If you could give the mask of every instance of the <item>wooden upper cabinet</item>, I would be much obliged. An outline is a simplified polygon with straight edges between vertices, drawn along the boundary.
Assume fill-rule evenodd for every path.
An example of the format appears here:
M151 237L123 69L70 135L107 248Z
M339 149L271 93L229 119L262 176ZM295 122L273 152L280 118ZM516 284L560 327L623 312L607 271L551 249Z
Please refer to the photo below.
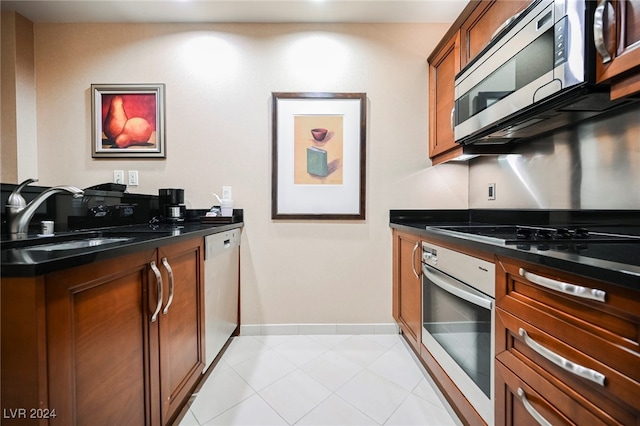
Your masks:
M460 43L459 32L457 32L429 62L429 79L430 83L429 102L430 115L429 120L430 129L429 146L429 155L435 165L439 162L437 156L458 147L454 139L452 120L454 105L454 80L456 73L460 70L459 49Z
M516 13L524 9L529 2L528 0L491 0L489 1L471 1L458 18L428 59L429 67L429 155L434 165L459 157L463 152L463 148L455 142L453 127L453 114L455 95L455 75L489 43L492 35L503 23Z
M530 0L492 0L480 2L469 17L462 25L460 30L461 44L461 68L467 65L469 61L478 55L489 43L494 33L506 22L512 17L524 9Z
M617 99L640 91L640 0L617 0L615 1L601 1L596 12L596 24L601 23L602 29L602 43L596 43L597 49L596 59L597 63L597 82L611 82L611 99ZM600 34L596 31L595 37L597 41Z

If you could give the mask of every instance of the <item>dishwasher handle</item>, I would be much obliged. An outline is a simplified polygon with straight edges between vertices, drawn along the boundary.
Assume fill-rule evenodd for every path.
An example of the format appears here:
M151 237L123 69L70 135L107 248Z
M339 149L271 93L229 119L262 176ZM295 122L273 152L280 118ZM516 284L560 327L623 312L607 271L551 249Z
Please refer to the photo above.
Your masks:
M231 231L205 236L205 260L207 260L230 249L239 247L240 243L240 236L239 230L231 230Z

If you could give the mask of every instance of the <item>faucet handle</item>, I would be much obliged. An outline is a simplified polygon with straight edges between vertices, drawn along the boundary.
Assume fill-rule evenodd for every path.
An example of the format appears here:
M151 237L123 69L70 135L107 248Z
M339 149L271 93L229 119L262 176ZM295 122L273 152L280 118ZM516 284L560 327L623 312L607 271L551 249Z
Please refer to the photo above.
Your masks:
M26 207L26 202L20 193L23 188L33 182L38 182L38 179L33 178L29 178L21 183L9 196L7 202L7 207Z

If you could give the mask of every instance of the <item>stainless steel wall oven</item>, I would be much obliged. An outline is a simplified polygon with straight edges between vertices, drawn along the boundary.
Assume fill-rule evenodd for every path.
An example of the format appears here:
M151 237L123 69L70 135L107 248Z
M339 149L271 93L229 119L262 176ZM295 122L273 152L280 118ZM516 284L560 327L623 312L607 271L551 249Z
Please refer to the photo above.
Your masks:
M493 424L494 366L494 340L495 268L493 263L429 243L422 242L423 325L422 342L487 424Z

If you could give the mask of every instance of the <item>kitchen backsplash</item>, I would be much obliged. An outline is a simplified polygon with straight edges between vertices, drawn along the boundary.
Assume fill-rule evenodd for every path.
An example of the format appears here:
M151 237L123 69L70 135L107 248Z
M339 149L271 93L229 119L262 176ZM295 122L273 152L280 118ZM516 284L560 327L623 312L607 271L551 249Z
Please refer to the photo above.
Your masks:
M73 198L70 194L62 193L49 197L37 210L30 222L29 231L34 232L38 230L41 220L54 220L56 232L78 229L147 223L150 217L159 213L158 196L126 193L110 191L85 190L85 196L80 198ZM0 187L0 205L3 206L1 231L2 239L8 238L8 232L4 207L11 192L15 189L17 185L2 183ZM30 185L23 188L21 193L28 203L48 187Z
M640 209L640 106L618 112L615 116L599 118L536 140L522 143L517 146L517 154L483 157L471 160L469 170L469 208L476 209L527 208L532 209ZM488 184L495 184L495 200L488 200Z

